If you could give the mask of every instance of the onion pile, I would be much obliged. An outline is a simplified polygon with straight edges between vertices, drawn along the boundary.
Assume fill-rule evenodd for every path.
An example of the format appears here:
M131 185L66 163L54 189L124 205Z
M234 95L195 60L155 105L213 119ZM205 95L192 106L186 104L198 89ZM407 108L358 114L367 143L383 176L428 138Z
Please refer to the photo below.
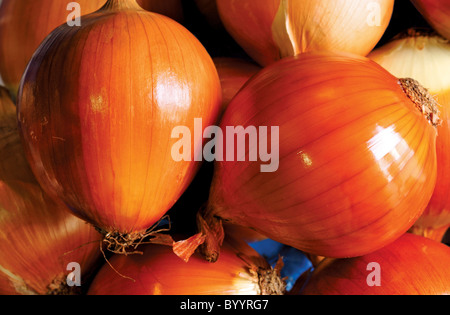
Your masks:
M438 101L440 105L439 109L442 122L437 128L438 133L437 140L437 183L432 197L425 212L414 224L412 232L441 241L446 231L450 226L450 96L450 52L450 41L432 32L425 30L410 29L405 33L400 34L391 41L373 51L368 57L378 63L397 77L409 77L414 78L423 84Z
M69 263L76 262L80 267L82 284L86 284L86 279L93 275L92 272L99 263L100 254L99 249L100 237L94 228L69 213L65 205L51 198L44 193L34 178L24 154L16 123L16 110L5 88L0 88L0 254L0 294L68 294L76 291L79 287L68 287L65 282L69 272L67 268Z
M0 0L0 95L0 295L185 295L448 294L450 285L448 229L450 225L450 101L448 1L417 0L397 2L390 0L79 0ZM169 307L193 309L183 304L173 303Z
M325 0L320 1L310 0L297 1L293 0L217 0L218 11L224 26L233 37L254 60L265 66L283 57L294 56L304 52L322 50L342 51L358 54L365 56L375 47L387 28L392 16L394 0Z

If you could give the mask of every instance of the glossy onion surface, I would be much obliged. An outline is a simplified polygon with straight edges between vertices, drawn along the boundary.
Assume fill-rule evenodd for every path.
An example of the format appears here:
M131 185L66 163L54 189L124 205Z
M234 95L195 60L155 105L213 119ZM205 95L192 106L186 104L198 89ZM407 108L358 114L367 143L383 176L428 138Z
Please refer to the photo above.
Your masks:
M230 242L226 241L223 247L223 252L219 260L213 264L205 261L201 255L195 253L187 263L176 257L168 247L157 245L145 246L143 255L125 256L114 256L111 260L112 266L125 277L121 276L108 265L104 266L96 276L89 290L88 295L258 295L262 293L257 273L272 269L262 256L245 243L234 241Z
M173 129L178 126L184 126L194 131L194 118L203 118L203 127L216 123L221 103L220 82L213 61L199 41L185 28L170 18L142 10L134 0L108 1L100 11L85 17L81 27L68 27L64 25L53 32L41 46L33 58L23 79L18 102L18 119L28 159L42 187L56 194L81 218L108 232L128 233L145 231L160 219L178 199L195 176L200 163L194 161L194 152L191 161L176 162L170 153L176 140L171 138Z
M268 142L267 148L279 148L279 166L275 172L261 172L261 166L268 163L261 160L250 162L249 152L257 150L254 141L250 148L247 142L244 161L228 160L216 162L208 209L211 213L227 222L249 227L279 242L319 256L346 257L363 255L387 245L408 230L422 213L430 199L436 182L436 130L424 117L401 87L398 79L370 59L353 55L321 52L305 54L280 61L266 68L253 77L231 102L221 122L221 130L234 126L279 127L279 139L272 140L272 135L257 141ZM225 136L226 150L233 149Z
M450 41L436 34L419 30L409 29L406 34L401 34L388 43L374 50L368 57L378 63L397 77L412 77L421 82L439 102L440 118L442 122L437 128L438 133L436 146L437 158L437 183L432 197L424 213L414 224L414 232L440 241L450 224L450 101L450 73L448 69L450 65Z

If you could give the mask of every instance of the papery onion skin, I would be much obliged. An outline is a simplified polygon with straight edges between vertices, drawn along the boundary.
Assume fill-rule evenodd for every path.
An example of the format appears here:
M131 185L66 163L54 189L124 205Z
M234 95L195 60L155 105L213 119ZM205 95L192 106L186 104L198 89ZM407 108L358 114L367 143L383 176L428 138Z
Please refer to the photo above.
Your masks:
M320 264L313 273L310 279L299 293L303 295L446 295L450 294L450 271L448 267L450 263L450 247L424 237L407 233L391 244L377 251L361 257L346 259L327 259ZM380 285L372 285L371 281L376 280L376 270L380 271L379 275ZM379 265L374 267L373 262Z
M438 133L436 145L437 159L437 183L432 197L424 213L415 223L412 232L441 241L445 232L450 226L450 120L450 73L448 69L450 65L450 42L435 33L424 30L411 29L399 35L386 44L374 50L368 57L378 63L397 77L411 77L417 79L438 101L440 105L440 118L442 122L437 128Z
M168 247L157 245L150 245L143 248L143 255L124 256L116 255L109 260L115 271L107 264L99 272L89 288L88 295L259 295L263 294L256 271L273 271L268 262L247 244L241 241L227 239L223 246L223 251L219 260L213 264L206 262L200 254L193 255L188 262L182 261L172 253ZM284 285L280 278L276 277L280 283L283 291Z
M218 0L217 5L222 22L230 34L253 59L263 66L269 65L282 57L290 56L309 51L328 50L349 52L365 56L375 47L387 28L393 12L394 0L327 0L323 1L307 0L299 1L287 0ZM282 14L282 5L288 7L287 14ZM372 21L372 17L377 19Z
M16 109L9 97L6 89L1 88L0 95L0 207L0 294L5 295L58 294L71 292L64 286L68 274L67 265L72 262L78 263L81 268L82 281L84 285L99 262L100 254L99 247L100 237L93 227L71 214L65 205L45 194L37 183L25 157L17 128L16 115Z
M439 33L443 36L450 40L450 1L446 0L411 0L414 5L417 9L422 15L429 24Z
M340 53L317 52L284 59L266 68L253 77L231 102L221 122L221 129L225 131L228 126L256 126L279 127L279 168L273 172L261 172L262 161L249 162L248 145L244 161L216 161L209 203L203 216L206 221L220 218L225 222L246 226L276 241L315 255L340 258L364 255L387 245L408 230L422 213L430 199L436 182L436 130L423 116L404 92L397 79L374 62L364 57ZM204 248L211 252L207 241Z
M71 12L67 10L68 4L74 1L69 0L35 0L31 1L3 0L0 7L0 74L4 83L14 96L17 92L21 78L33 54L47 35L57 27L66 21ZM93 12L101 7L107 1L103 0L81 0L76 2L80 5L82 15Z
M85 17L81 27L73 28L64 25L53 32L41 46L30 63L21 85L18 101L18 121L30 164L43 188L58 195L76 215L108 233L143 233L160 219L176 201L190 183L201 164L193 160L176 162L171 155L172 145L177 141L171 138L174 127L183 125L193 131L194 118L203 118L203 126L214 124L218 116L221 102L220 82L213 61L201 43L185 28L168 17L142 10L134 0L109 1L100 11Z

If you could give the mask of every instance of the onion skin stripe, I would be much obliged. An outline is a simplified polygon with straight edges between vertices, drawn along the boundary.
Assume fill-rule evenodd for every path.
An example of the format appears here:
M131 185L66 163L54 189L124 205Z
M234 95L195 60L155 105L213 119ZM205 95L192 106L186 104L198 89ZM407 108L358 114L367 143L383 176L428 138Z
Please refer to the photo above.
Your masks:
M294 208L300 205L311 201L315 199L321 198L321 196L338 187L339 186L334 186L320 194L309 199L290 206L281 210L282 209L273 210L277 212L281 211L285 211L289 212L289 208ZM378 193L386 187L386 185L375 191L374 190L373 194L368 196L364 199L353 205L353 206L357 206L359 204L364 202ZM329 218L330 217L325 218L316 220L309 221L305 226L318 223ZM355 179L354 178L358 177L366 171L356 174L346 181L350 182ZM421 129L417 127L417 125L411 123L407 125L413 126L410 131L414 130L421 131ZM420 146L424 137L424 133L422 133L422 138L418 141L417 148L425 146ZM411 156L406 162L407 165L411 159L417 156ZM394 178L399 174L392 174ZM339 215L339 212L332 215L334 216ZM429 154L430 150L426 150L426 153ZM400 173L404 170L400 168L399 173ZM311 209L312 212L319 209ZM303 214L298 214L299 217ZM416 152L418 150L412 150Z
M289 208L285 208L285 212L286 211L290 208L298 206L304 203L306 203L319 198L324 194L336 188L340 185L346 182L350 182L354 180L356 178L360 176L368 170L366 169L362 170L364 171L355 174L349 178L344 182L342 182L335 186L331 187L322 193L318 195L312 197L307 200L293 205L288 207ZM420 131L420 128L413 128L417 126L411 122L407 125L413 127L407 133L411 131L416 129ZM372 197L378 192L378 190L373 192L373 195L368 196L367 198ZM361 200L361 201L353 205L358 205L358 204L363 202L366 200ZM406 162L406 163L410 161L412 157L412 155ZM399 173L400 173L404 170L403 169L399 169ZM393 177L395 177L399 174L393 174L392 173ZM316 221L310 221L310 223L314 223ZM275 211L282 211L279 209ZM419 145L421 141L419 141L418 145ZM379 166L375 166L373 167L377 167ZM316 209L312 209L310 210L314 210Z
M263 124L280 127L279 170L273 173L261 173L258 168L263 162L242 161L218 161L212 184L209 203L202 215L211 223L211 231L216 231L216 221L224 220L228 223L248 227L269 238L315 255L339 258L359 256L382 247L409 229L415 219L423 212L434 188L436 177L436 155L433 149L437 133L404 92L399 80L372 61L352 57L334 58L335 53L317 52L303 54L295 58L288 58L261 71L243 88L230 104L231 111L225 114L221 126L240 125L243 120L250 125L259 126ZM337 81L330 80L311 89L302 89L302 85L308 85L307 77L317 72L317 64L342 71L348 66L348 74L360 73L362 78ZM293 91L280 88L281 97L276 94L277 87L286 86L297 79L301 80ZM207 240L212 256L216 246ZM373 86L371 78L379 76ZM242 114L233 113L243 107ZM274 85L267 89L268 82Z
M300 91L296 89L289 93L285 94L281 97L273 100L273 102L266 104L262 107L258 107L258 112L251 116L247 118L247 120L240 122L241 125L246 126L251 125L251 121L257 120L256 118L261 115L264 116L264 112L268 107L273 106L273 104L281 102L284 98L288 98L289 96L294 95ZM333 72L327 72L327 78L325 79L319 80L315 83L302 86L302 89L312 89L323 84L335 82L343 78L341 70L336 70L336 77L330 78L330 77ZM244 116L245 113L243 109L236 106L226 110L228 111L227 115L230 116L237 112ZM374 72L370 72L366 79L371 79L373 83L377 82L377 86L380 85L384 86L384 81L376 82L377 78L373 73ZM377 88L373 87L366 89L362 90L358 90L358 93L365 93L377 90ZM354 76L347 74L344 78L348 79L353 78L361 78L361 74L357 72ZM292 79L287 82L293 84L302 81L307 80L307 78L303 78L299 79ZM251 80L247 83L249 90L254 86ZM248 94L242 93L242 95L238 95L239 101L241 101L240 99ZM310 110L315 110L311 107L302 113L305 114ZM261 70L261 75L263 75L264 71L270 71L266 69ZM345 95L341 97L344 98L348 97L349 95ZM334 100L330 100L330 102L340 100L336 99ZM283 110L289 109L289 107L283 108ZM264 125L265 121L262 121L261 125ZM354 93L349 90L350 95ZM265 84L270 85L271 81ZM327 67L324 71L328 71ZM317 73L316 76L319 77Z
M170 135L176 126L186 126L193 130L194 118L202 118L205 127L216 123L221 105L221 86L213 60L198 39L180 24L166 17L143 10L132 0L111 1L102 10L86 17L81 27L73 28L63 25L52 33L30 63L29 71L24 75L22 96L19 100L20 115L24 118L22 134L30 164L35 165L41 186L64 200L73 213L106 233L139 234L152 227L177 202L201 166L197 161L176 161L171 155L172 143ZM37 120L44 115L49 118L48 125L39 133L40 143L30 141L30 132L39 128ZM55 135L60 141L54 141Z
M332 130L326 134L322 135L318 138L316 138L310 142L302 146L304 148L311 144L315 143L326 137L330 136L331 135L335 132L339 130L348 128L351 123L351 122L347 125L345 125ZM293 183L293 182L289 183L286 183L286 185L282 187L280 187L275 190L271 189L269 193L269 195L264 193L261 193L266 197L270 195L270 194L274 194L278 191L284 189L284 187L289 185ZM292 151L280 158L280 164L283 159L290 158L293 154L293 153L298 151L300 149L297 149ZM320 171L321 168L327 167L327 165L333 162L333 160L329 160L329 161L319 166L319 168L315 168L313 171ZM295 181L300 181L303 177L308 176L309 176L312 171L309 171L310 172L306 172L303 176L297 178ZM258 176L259 174L260 173L256 173L254 177L253 177L248 181L246 182L241 186L249 184L253 178ZM350 151L346 151L346 155L351 155ZM359 120L361 118L357 118L352 122ZM270 181L269 181L265 183L269 186ZM406 112L405 114L405 115L401 117L406 117ZM361 117L365 117L367 115L365 115Z
M346 233L339 235L335 235L334 234L332 238L324 238L316 239L318 238L310 239L305 239L305 241L324 241L337 239L341 238L345 236L350 236L353 234L359 234L365 230L368 227L375 224L376 222L380 222L381 221L390 214L388 210L388 212L384 212L382 216L376 218L372 221L368 222L364 225L359 228L354 230L350 233ZM322 225L326 225L326 221L330 219L335 216L330 216L332 217L327 217L320 220L314 221L310 221L308 224L304 225L305 227L311 224L317 225L321 225L322 224L318 224L321 222L325 222ZM424 200L424 204L429 199L427 195L419 194L417 194L423 196ZM410 218L411 224L419 217L417 216L413 218ZM431 150L425 150L426 153L429 154ZM423 169L422 168L419 173L423 173ZM393 206L392 209L393 209L398 206ZM423 143L420 140L419 143ZM339 216L339 213L335 214ZM416 129L420 130L420 128ZM406 228L404 232L406 232ZM324 235L323 232L322 235Z

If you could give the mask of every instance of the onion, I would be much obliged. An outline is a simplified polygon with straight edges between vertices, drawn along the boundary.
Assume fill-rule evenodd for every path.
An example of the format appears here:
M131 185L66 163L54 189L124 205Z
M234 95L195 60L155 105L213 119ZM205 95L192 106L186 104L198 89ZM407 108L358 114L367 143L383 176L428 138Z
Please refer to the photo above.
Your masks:
M176 257L168 247L159 245L145 245L142 255L125 256L119 255L113 256L110 261L114 269L106 265L98 272L89 289L88 295L280 295L284 293L285 283L280 278L281 260L273 269L264 258L244 242L230 239L226 239L221 257L215 264L208 263L197 253L186 263Z
M157 224L190 184L201 164L192 156L191 160L177 162L172 156L172 134L175 127L182 126L194 131L194 118L201 118L205 127L216 122L221 104L221 88L217 71L211 58L199 41L185 28L168 17L142 10L134 0L109 0L102 9L85 17L81 27L74 28L63 25L55 30L42 44L32 59L21 83L18 101L18 120L26 151L32 169L43 188L62 199L76 215L95 226L105 237L105 241L111 251L123 253L150 234L148 229ZM201 138L193 143L193 147L202 146Z
M51 294L78 293L76 286L70 287L66 285L66 277L71 273L67 269L69 263L74 262L79 264L82 284L90 277L100 258L98 248L100 240L99 236L95 229L71 214L65 206L44 193L36 181L27 163L17 129L16 116L16 109L9 97L7 89L1 88L0 93L0 294L4 295L21 294Z
M450 71L450 42L438 35L422 30L411 29L405 33L398 36L388 43L375 50L369 55L370 59L374 60L397 77L410 77L416 79L436 97L440 105L440 116L443 123L438 127L437 148L437 181L435 190L428 206L424 213L414 225L412 232L441 241L445 232L450 226L450 198L449 194L450 186Z
M213 59L216 66L219 76L221 84L222 90L223 101L222 102L222 112L224 112L232 99L247 81L254 75L262 68L251 62L239 58L223 57L217 57Z
M220 124L223 134L224 152L219 152L215 167L208 204L198 215L198 226L207 238L202 250L207 260L214 261L218 256L223 235L222 222L246 226L276 241L314 255L338 258L364 255L389 244L408 230L423 212L430 199L436 183L436 126L439 122L436 102L418 83L410 79L398 79L374 62L364 57L342 53L316 52L287 58L265 68L250 80L231 102ZM253 142L241 140L247 133Z
M391 244L377 251L361 257L346 259L326 259L314 271L310 279L300 293L304 295L446 295L450 294L450 247L443 244L427 238L407 233Z
M283 57L296 55L303 52L321 50L343 51L358 54L365 56L374 48L385 32L392 17L394 0L324 0L320 1L310 0L297 1L289 0L217 0L218 9L222 22L230 34L253 59L262 65L267 65Z
M31 57L40 44L51 31L61 24L66 22L71 11L67 9L72 0L35 0L31 1L3 0L0 9L0 74L5 85L11 92L15 96L16 96L21 78ZM82 15L93 12L101 7L105 2L105 0L80 0L76 2L80 5Z
M450 1L446 0L411 0L414 5L422 15L429 24L440 34L450 40Z

